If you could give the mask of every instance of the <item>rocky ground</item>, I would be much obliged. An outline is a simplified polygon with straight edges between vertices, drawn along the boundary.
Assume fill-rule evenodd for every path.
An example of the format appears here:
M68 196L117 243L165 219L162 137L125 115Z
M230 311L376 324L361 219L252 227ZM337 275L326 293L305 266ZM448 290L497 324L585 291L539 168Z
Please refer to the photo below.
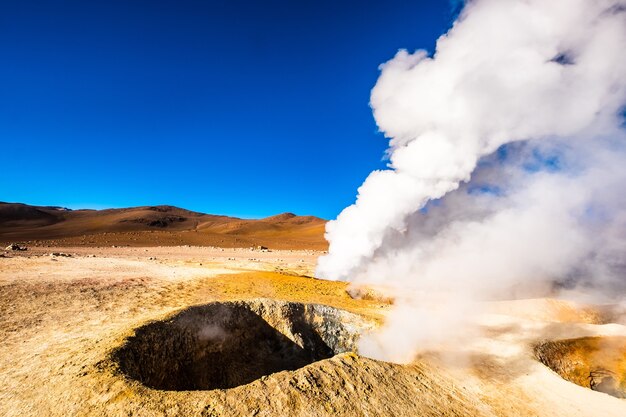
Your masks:
M7 252L0 262L0 416L85 415L130 416L341 415L360 416L393 415L402 416L626 416L626 401L567 381L537 360L535 351L538 344L561 339L626 336L625 326L606 322L594 309L554 300L525 300L493 303L481 319L481 334L468 343L447 346L442 351L425 353L410 365L398 365L365 358L351 352L344 332L360 323L380 324L391 307L388 301L370 297L358 301L347 295L345 284L311 278L318 251L268 251L189 247L114 248L44 247ZM211 367L215 379L208 381L200 373L197 386L184 387L174 384L168 389L151 388L143 375L128 370L152 366L158 381L175 381L169 377L186 364L201 363L205 350L188 349L190 341L195 343L199 337L218 354L223 347L224 361L245 372L247 363L258 365L242 379L224 383L232 388L203 389L224 376ZM248 300L263 320L248 328L238 319L219 323L248 343L231 344L213 326L172 338L170 330L149 333L153 339L143 339L140 350L122 350L150 329L165 329L198 314L210 321L211 303ZM187 353L171 364L152 360L164 346ZM301 306L320 303L338 310ZM273 354L271 366L259 365ZM249 317L248 309L231 317ZM145 340L154 340L155 355ZM295 320L296 313L307 319ZM290 359L281 365L280 358Z

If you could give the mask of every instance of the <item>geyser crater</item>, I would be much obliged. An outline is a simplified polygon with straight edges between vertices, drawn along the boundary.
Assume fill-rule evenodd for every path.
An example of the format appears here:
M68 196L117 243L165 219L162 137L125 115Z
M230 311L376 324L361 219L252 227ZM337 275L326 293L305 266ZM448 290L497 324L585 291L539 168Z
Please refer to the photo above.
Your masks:
M620 398L626 398L626 336L596 336L543 342L534 347L535 357L542 363L554 371L564 379L584 387Z
M325 305L307 304L266 299L257 299L248 301L218 302L188 308L164 320L150 323L136 329L134 335L126 339L123 344L113 352L111 358L118 369L129 378L137 381L150 388L162 390L204 390L232 388L249 383L264 376L281 371L291 371L344 352L355 351L360 333L372 329L374 324L355 314Z

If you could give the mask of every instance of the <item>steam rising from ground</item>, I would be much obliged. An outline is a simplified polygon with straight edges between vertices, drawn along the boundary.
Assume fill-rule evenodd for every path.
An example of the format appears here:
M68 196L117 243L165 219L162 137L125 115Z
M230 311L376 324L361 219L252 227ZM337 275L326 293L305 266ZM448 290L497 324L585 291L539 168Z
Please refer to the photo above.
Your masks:
M373 171L359 189L357 201L326 226L330 253L319 261L317 275L329 279L354 281L355 285L378 284L396 291L397 303L385 327L362 346L370 355L398 361L410 360L413 354L464 326L464 320L475 308L474 301L505 297L545 295L556 288L591 288L597 293L623 294L625 289L626 241L626 160L623 106L626 102L626 0L476 0L468 3L450 31L439 39L433 57L425 51L399 51L393 59L381 66L381 74L370 98L377 124L390 140L388 170Z

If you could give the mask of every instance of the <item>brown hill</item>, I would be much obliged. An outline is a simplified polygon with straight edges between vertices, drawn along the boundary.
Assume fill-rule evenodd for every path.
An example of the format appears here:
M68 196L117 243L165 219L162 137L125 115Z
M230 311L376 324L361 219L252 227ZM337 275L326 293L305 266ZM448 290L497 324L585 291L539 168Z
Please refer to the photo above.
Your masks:
M32 206L19 203L0 203L0 243L17 242L28 242L33 244L101 246L108 245L154 246L180 245L185 244L202 246L245 247L260 245L278 249L309 249L324 250L328 246L323 236L325 220L311 216L298 216L289 212L262 219L242 219L233 217L205 214L165 205L99 210L71 210L59 207Z

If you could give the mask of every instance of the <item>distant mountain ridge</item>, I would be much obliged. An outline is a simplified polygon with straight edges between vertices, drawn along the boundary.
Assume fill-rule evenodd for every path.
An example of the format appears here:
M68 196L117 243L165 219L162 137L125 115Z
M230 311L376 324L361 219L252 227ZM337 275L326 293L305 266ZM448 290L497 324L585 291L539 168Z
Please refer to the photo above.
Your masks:
M326 220L313 216L299 216L292 213L285 213L261 219L242 219L234 217L196 212L173 206L165 205L96 210L88 209L72 210L61 207L45 206L35 206L19 203L0 203L0 242L27 241L52 241L56 243L99 246L113 242L135 246L144 245L159 245L184 244L236 247L259 245L287 248L325 249L327 245L323 237Z

